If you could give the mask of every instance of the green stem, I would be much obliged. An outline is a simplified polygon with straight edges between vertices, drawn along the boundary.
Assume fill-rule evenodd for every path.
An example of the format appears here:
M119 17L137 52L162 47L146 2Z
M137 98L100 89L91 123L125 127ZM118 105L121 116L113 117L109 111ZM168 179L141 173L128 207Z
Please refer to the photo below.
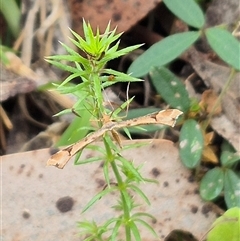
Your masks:
M206 129L208 127L213 116L217 107L221 104L222 99L224 95L228 89L231 83L236 72L235 69L232 68L229 76L227 81L223 87L220 94L217 99L214 105L210 114L209 115L207 120L204 124L203 128Z
M99 74L100 72L97 66L93 65L95 66L92 66L92 74L90 74L90 80L92 83L92 87L94 91L94 99L96 111L97 118L99 121L99 127L103 126L102 119L104 112L104 103L101 86L100 82L100 78Z
M127 222L130 220L130 209L126 201L126 197L128 196L127 189L126 191L125 185L119 172L118 167L115 160L115 155L113 154L111 149L105 138L104 139L104 143L107 155L107 159L108 163L110 163L114 174L116 178L118 187L119 187L121 197L123 208L123 213L124 221ZM125 226L125 235L126 241L131 241L131 232L130 228L126 223Z
M12 0L7 0L9 1L4 0L6 1L1 1L0 6L0 10L1 12L4 16L12 33L14 37L17 37L20 30L19 25L20 25L20 21L21 13L20 9L17 4L16 1Z

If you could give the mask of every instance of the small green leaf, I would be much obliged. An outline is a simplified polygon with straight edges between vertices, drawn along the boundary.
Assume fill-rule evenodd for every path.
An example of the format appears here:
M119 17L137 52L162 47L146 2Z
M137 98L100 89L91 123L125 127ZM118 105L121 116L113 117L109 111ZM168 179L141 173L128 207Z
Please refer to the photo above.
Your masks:
M139 187L135 186L137 185L130 184L129 186L128 184L128 188L129 188L137 193L149 206L151 204L148 198Z
M240 207L240 180L239 176L231 170L229 169L228 168L225 172L224 179L224 197L228 208L235 207L237 206Z
M136 241L141 241L142 240L141 237L139 230L136 224L134 223L136 222L130 221L129 224L131 231Z
M181 160L186 167L191 168L195 168L199 163L201 157L204 144L204 139L200 127L196 121L191 119L189 119L184 123L180 132L180 140L179 138L180 144L180 156Z
M179 33L169 36L153 45L135 60L128 69L128 73L132 73L132 76L136 77L140 77L145 75L149 72L152 67L162 66L170 62L180 55L194 43L198 39L200 35L200 31L198 32L194 31L190 32Z
M122 223L120 219L116 221L114 226L112 230L111 236L109 240L114 241L118 239L116 238L119 232L120 227Z
M225 61L228 64L237 70L240 70L240 54L239 56L240 50L240 43L231 33L224 29L217 27L213 27L215 28L210 28L206 30L206 36L209 43L213 50L217 53L219 57Z
M204 15L201 9L197 3L193 0L180 0L182 1L176 0L163 0L163 1L168 8L178 17L189 25L193 27L199 28L203 27L203 26L205 22Z
M234 165L234 164L240 160L240 155L236 153L233 153L229 151L224 151L221 153L220 160L222 165L226 167L230 167Z
M157 91L163 98L171 107L176 108L183 111L184 112L188 111L190 107L190 100L188 96L188 92L187 92L183 83L170 71L167 68L163 67L158 67L154 68L150 71L150 73L151 79L153 84Z
M144 181L144 179L141 175L137 169L133 164L134 163L130 162L124 158L122 157L117 157L117 159L121 162L122 166L121 167L122 171L128 179L132 179L136 181L137 182Z
M132 218L135 222L136 223L138 222L140 224L150 231L157 239L158 237L158 235L157 234L151 225L149 223L151 222L147 222L142 219L141 218L142 217L147 217L152 219L152 221L156 221L156 220L152 215L145 213L137 213L133 215L132 214ZM137 217L141 217L139 218Z
M240 210L237 206L228 210L220 217L214 222L211 229L207 236L207 241L239 241L240 233Z
M222 169L218 167L216 167L207 172L203 178L202 179L200 185L200 193L201 197L205 200L212 200L216 198L220 194L223 189L224 173Z
M83 213L87 210L95 203L100 199L110 193L114 191L115 190L117 190L117 187L110 187L112 188L108 188L103 190L94 196L83 209L82 212Z

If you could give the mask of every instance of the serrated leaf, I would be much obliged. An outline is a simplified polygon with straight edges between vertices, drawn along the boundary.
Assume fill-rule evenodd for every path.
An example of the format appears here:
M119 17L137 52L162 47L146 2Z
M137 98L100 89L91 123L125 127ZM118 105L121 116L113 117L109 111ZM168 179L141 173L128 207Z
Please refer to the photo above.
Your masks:
M201 9L197 3L193 0L180 0L182 1L176 0L163 0L164 4L178 17L190 26L198 28L202 28L205 22L204 15Z
M214 222L211 229L207 236L207 241L239 241L240 233L240 210L237 206L228 210L220 217Z
M224 197L228 208L235 207L237 206L240 207L240 180L239 176L231 170L229 169L228 168L225 172L224 179Z
M190 100L188 96L188 92L187 92L183 83L170 71L167 68L163 67L153 68L150 72L151 80L156 90L162 97L171 107L176 108L183 111L184 112L188 111L190 107Z
M149 72L152 67L157 67L162 66L168 63L173 60L181 54L193 44L200 36L200 32L193 31L189 32L180 33L169 36L153 45L135 60L128 69L128 73L132 73L132 76L136 77L140 77L145 75Z
M216 167L207 172L203 178L202 179L200 185L200 193L201 197L205 200L212 200L216 198L220 194L223 189L224 173L222 169L218 167Z
M213 27L215 28L210 28L206 30L206 34L207 40L210 45L214 51L218 54L218 56L222 59L228 64L237 70L240 70L240 54L239 56L240 50L240 43L231 33L224 29L217 27Z
M195 120L189 119L184 123L180 132L180 139L179 137L180 145L180 156L181 160L186 167L191 168L195 168L199 163L202 154L204 143L204 139L199 125Z

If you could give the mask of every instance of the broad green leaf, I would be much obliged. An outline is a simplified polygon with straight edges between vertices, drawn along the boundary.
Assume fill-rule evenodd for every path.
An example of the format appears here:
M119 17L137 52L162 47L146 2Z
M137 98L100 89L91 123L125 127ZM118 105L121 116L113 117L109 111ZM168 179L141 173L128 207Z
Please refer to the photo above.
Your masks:
M176 58L180 55L192 45L200 36L200 32L192 31L180 33L169 36L153 45L135 60L128 69L128 73L132 73L132 76L136 77L140 77L145 75L149 72L152 67L162 66L170 62Z
M191 168L195 168L199 163L201 157L204 144L204 139L200 127L196 121L192 119L189 119L184 123L180 132L180 140L179 138L180 144L180 156L181 160L186 167Z
M228 208L235 207L237 206L240 207L240 180L239 176L230 169L228 169L225 171L224 180L224 197Z
M239 154L228 151L224 151L221 153L220 160L222 165L226 167L230 167L234 165L234 164L240 160L240 156Z
M222 169L218 167L216 167L207 172L203 178L202 179L200 185L200 193L201 197L205 200L212 200L216 198L220 194L223 189L224 173Z
M231 33L224 29L218 27L214 27L206 30L206 34L207 40L212 48L218 55L221 59L222 59L228 64L237 70L240 70L240 43Z
M197 3L193 0L180 0L182 1L176 0L163 0L163 1L168 8L178 17L190 26L198 28L202 28L205 22L204 15L201 9Z
M146 115L152 113L159 111L161 110L158 108L153 107L149 107L147 108L140 108L127 110L129 111L126 113L125 111L124 115L127 114L127 115L128 116L124 119L127 120L135 118Z
M131 134L141 134L153 132L161 130L167 128L166 126L162 125L141 125L143 126L136 127L132 127L128 128L128 129ZM152 113L159 111L160 111L159 108L156 108L150 107L148 108L142 108L132 109L128 111L127 116L125 120L127 120L139 117ZM125 114L123 111L123 115Z
M84 137L85 137L88 131L86 127L86 129L82 129L81 127L85 127L89 126L90 128L90 122L89 122L91 115L89 111L87 110L83 110L81 114L81 117L76 117L69 126L66 130L61 137L61 138L57 144L58 146L62 146L71 144L78 141Z
M183 83L170 71L167 68L163 67L153 68L150 72L151 80L156 90L162 97L171 107L176 108L183 111L184 112L188 111L190 106L190 100L188 96L188 92L187 92Z
M224 151L228 151L233 153L237 151L233 148L233 147L227 140L223 140L222 144L221 145L221 151L223 152Z
M211 229L207 236L207 241L239 241L240 233L240 208L236 207L235 207L228 210L220 217L214 222Z

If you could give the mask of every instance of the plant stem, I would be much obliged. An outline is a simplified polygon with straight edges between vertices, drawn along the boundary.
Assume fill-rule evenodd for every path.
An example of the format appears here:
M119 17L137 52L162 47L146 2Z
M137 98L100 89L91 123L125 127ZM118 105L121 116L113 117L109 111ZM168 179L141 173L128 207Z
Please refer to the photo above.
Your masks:
M20 19L21 13L20 9L17 4L16 1L12 0L7 0L9 1L1 1L0 6L0 12L3 14L14 37L17 37L20 30L19 25L20 27Z
M228 79L222 89L220 94L217 99L214 105L210 114L209 115L207 120L204 124L203 128L206 129L209 125L212 118L216 109L221 103L222 99L224 95L228 89L232 81L234 76L236 73L235 69L233 68L232 68L229 76Z
M107 155L107 162L110 163L111 166L114 174L117 181L117 183L120 193L122 203L123 211L123 218L125 225L125 235L126 241L131 241L131 231L129 225L127 224L130 219L130 209L126 200L126 197L129 195L126 189L125 185L119 172L117 164L116 165L115 155L113 154L111 149L105 138L104 139L104 143Z

